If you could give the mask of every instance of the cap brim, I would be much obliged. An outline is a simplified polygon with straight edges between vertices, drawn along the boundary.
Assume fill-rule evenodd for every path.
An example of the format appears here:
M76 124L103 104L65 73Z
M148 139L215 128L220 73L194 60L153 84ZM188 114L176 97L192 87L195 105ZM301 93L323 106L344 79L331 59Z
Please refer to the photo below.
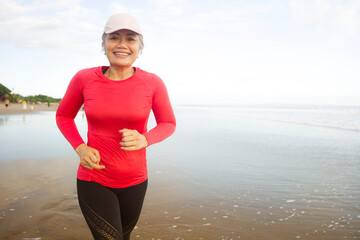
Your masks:
M105 31L103 32L107 34L108 34L121 30L125 29L128 30L132 31L138 34L142 35L141 31L139 31L139 30L127 27L119 27L115 28L111 28Z

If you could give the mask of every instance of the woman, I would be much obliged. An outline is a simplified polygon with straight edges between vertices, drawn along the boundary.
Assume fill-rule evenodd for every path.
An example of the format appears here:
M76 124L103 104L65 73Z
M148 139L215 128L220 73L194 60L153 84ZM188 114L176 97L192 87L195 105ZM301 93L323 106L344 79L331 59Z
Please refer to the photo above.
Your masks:
M56 113L57 125L65 137L70 143L80 158L80 162L77 174L77 187L79 204L86 221L95 239L130 239L130 234L135 226L140 214L147 186L146 147L163 140L174 132L176 124L174 113L170 103L166 88L162 80L156 75L132 66L143 47L143 39L140 27L135 18L126 14L117 14L110 17L105 26L102 38L102 46L109 63L109 67L104 66L80 70L72 79ZM83 104L88 123L88 141L86 145L77 131L74 119ZM151 109L158 125L147 132L147 123Z

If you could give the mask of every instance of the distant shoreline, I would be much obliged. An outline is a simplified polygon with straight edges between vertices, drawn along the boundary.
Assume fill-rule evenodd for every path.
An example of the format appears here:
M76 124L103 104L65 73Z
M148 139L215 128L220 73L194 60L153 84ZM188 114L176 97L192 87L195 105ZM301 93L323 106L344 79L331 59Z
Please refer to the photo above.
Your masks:
M249 104L243 103L245 104L176 104L172 105L175 107L186 108L252 108L256 109L261 108L277 108L281 109L286 108L291 108L304 109L317 107L318 108L341 108L339 107L348 108L356 108L360 107L360 104L315 104L317 103L311 104L291 103L285 104L287 103L261 103L255 104L247 103Z
M1 103L0 106L0 115L19 114L27 114L36 112L41 111L56 111L58 107L59 103L51 103L49 107L47 103L41 104L27 104L26 110L23 109L23 105L22 104L14 103L10 103L7 110L4 103Z

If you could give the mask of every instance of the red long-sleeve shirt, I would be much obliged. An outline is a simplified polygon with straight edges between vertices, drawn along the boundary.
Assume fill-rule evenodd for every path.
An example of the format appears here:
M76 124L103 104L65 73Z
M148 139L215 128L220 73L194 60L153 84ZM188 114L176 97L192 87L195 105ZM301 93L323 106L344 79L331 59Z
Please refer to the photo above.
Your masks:
M121 188L135 185L147 180L146 148L133 151L122 151L120 143L123 135L118 132L124 128L136 130L145 136L149 145L162 141L175 131L176 121L166 88L162 80L154 74L136 68L133 76L127 79L119 81L114 81L105 77L102 72L105 66L80 70L72 79L56 113L56 121L60 130L75 150L83 141L77 129L74 120L83 103L88 125L88 141L87 145L98 150L101 158L100 164L105 165L104 169L96 169L90 170L79 165L77 176L80 180L94 181L108 187ZM158 125L147 132L147 123L151 109Z

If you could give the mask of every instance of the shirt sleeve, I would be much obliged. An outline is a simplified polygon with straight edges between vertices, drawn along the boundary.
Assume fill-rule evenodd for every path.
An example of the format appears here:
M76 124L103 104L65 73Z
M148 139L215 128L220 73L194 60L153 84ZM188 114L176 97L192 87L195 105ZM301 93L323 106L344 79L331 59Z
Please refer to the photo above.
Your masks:
M56 122L58 127L64 136L72 146L75 150L80 144L85 143L79 133L74 120L78 112L84 101L82 91L81 81L77 73L70 82L66 92L63 98L60 103L56 113Z
M176 121L173 109L171 105L167 90L165 85L163 81L158 77L156 84L153 97L152 108L155 118L157 124L154 128L147 132L143 133L146 138L148 142L148 146L162 141L174 133L176 126Z

